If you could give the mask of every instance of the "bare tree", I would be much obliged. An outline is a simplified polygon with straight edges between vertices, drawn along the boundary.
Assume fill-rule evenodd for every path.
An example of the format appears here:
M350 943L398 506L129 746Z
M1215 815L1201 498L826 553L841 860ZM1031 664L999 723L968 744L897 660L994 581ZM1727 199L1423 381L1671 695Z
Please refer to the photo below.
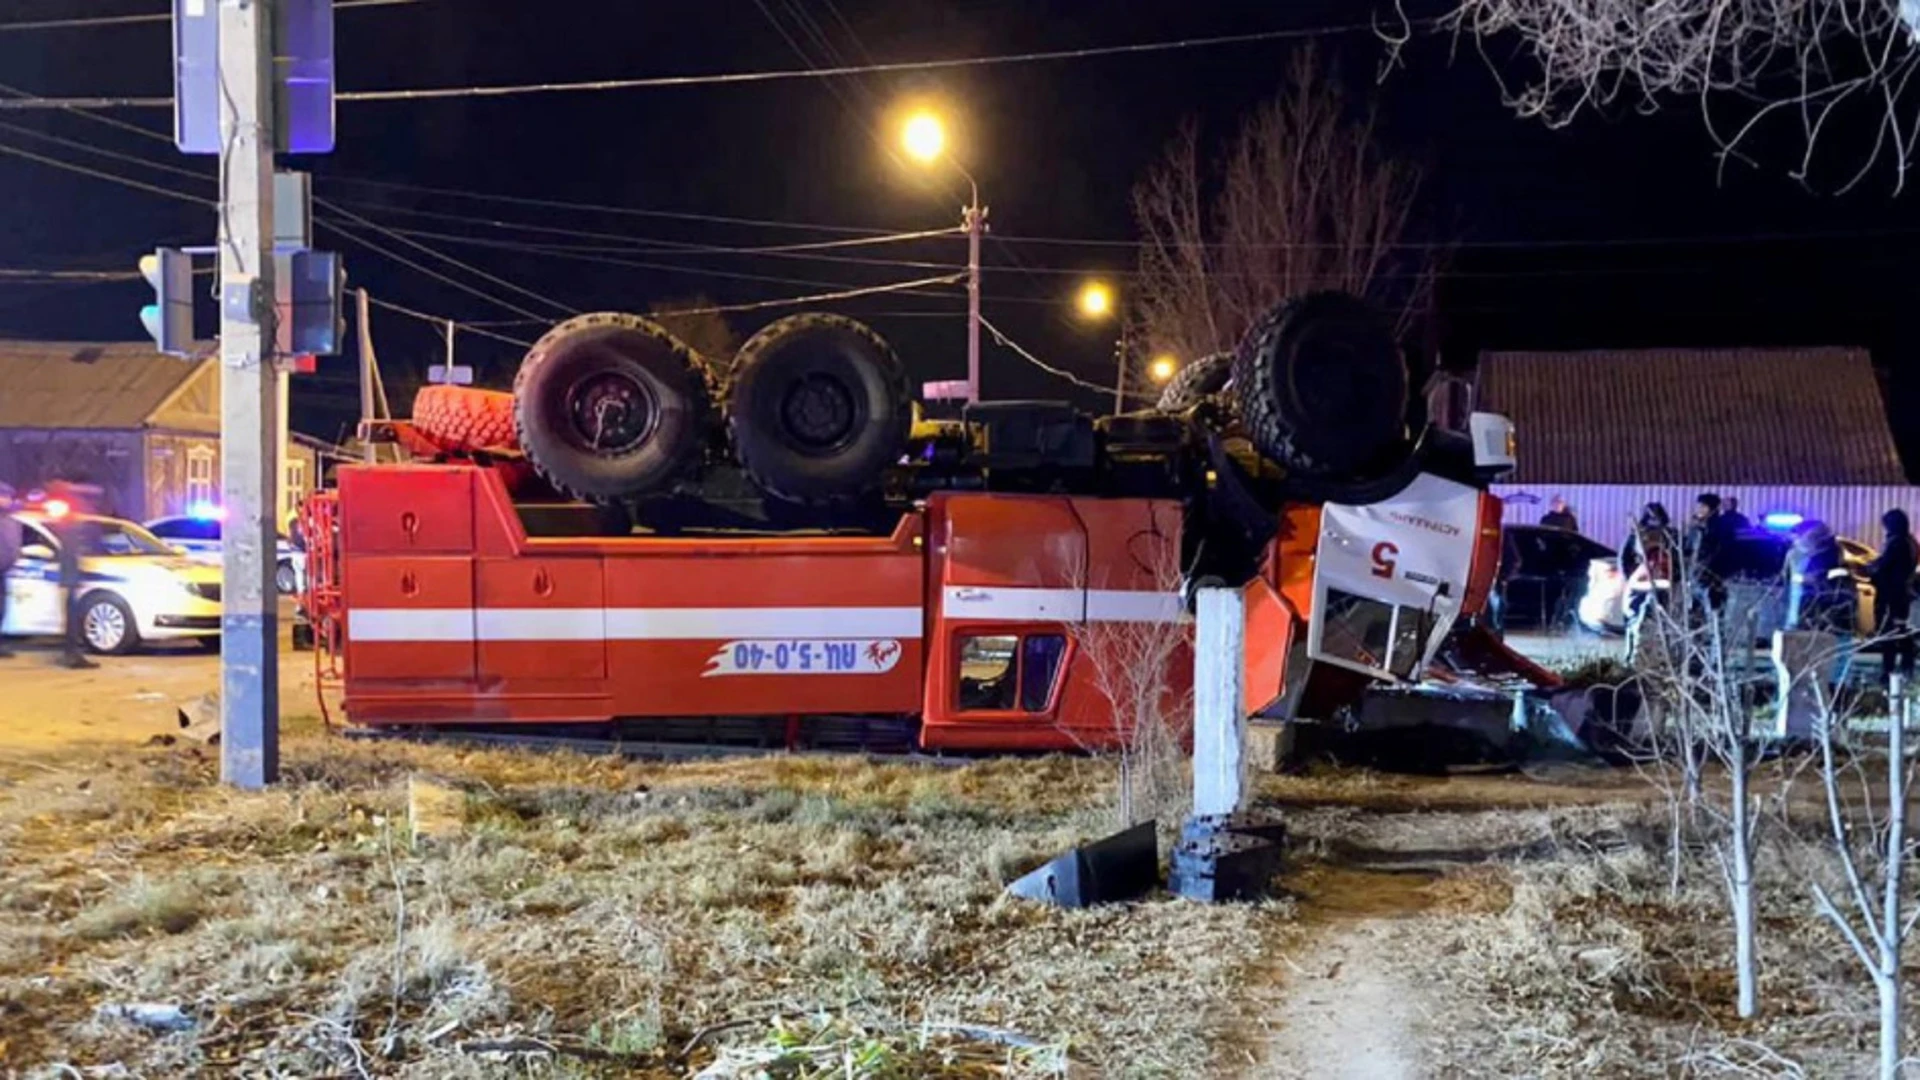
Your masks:
M1758 1013L1757 912L1754 883L1759 815L1754 804L1753 775L1759 758L1755 717L1762 707L1759 683L1767 677L1742 661L1751 657L1757 634L1753 610L1775 599L1745 589L1738 605L1699 583L1683 552L1675 551L1671 588L1649 600L1636 628L1633 664L1645 706L1651 710L1653 746L1663 759L1679 759L1682 779L1678 793L1667 787L1669 799L1677 799L1672 816L1676 883L1689 833L1704 834L1720 871L1734 930L1738 1014L1745 1019Z
M1210 165L1196 121L1183 124L1160 160L1136 186L1132 203L1143 243L1132 311L1140 359L1169 351L1186 362L1233 348L1252 324L1281 301L1312 290L1338 289L1369 297L1398 312L1403 331L1431 298L1431 257L1402 247L1422 178L1417 168L1384 155L1377 144L1374 108L1355 104L1314 49L1297 52L1280 93L1245 118L1217 166Z
M1433 23L1444 31L1485 39L1516 35L1533 63L1533 71L1516 85L1502 85L1505 100L1517 113L1559 127L1585 111L1625 104L1645 113L1677 97L1696 100L1724 160L1745 155L1743 150L1763 123L1775 117L1798 127L1802 149L1791 174L1809 182L1817 154L1841 110L1859 108L1875 120L1873 135L1840 190L1857 185L1882 159L1893 167L1896 191L1903 185L1920 123L1901 100L1920 56L1920 3L1908 0L1486 0L1451 0L1451 9ZM1387 40L1396 47L1410 39L1411 23L1403 19Z
M1903 945L1920 913L1904 911L1903 865L1914 856L1916 847L1906 829L1906 811L1913 784L1913 768L1905 743L1910 714L1907 689L1896 674L1888 702L1888 736L1884 755L1874 753L1856 733L1846 695L1827 696L1818 727L1821 772L1834 860L1845 882L1845 894L1838 898L1817 879L1810 883L1816 910L1835 925L1873 981L1879 1001L1879 1072L1884 1079L1898 1076L1903 1062L1901 1043L1903 1012L1901 977ZM1883 799L1884 813L1876 809L1876 793Z
M1138 534L1129 546L1137 564L1128 581L1089 580L1077 559L1063 562L1065 581L1088 597L1087 609L1068 628L1079 656L1086 658L1091 684L1106 701L1108 728L1096 739L1071 727L1064 729L1092 749L1111 749L1119 771L1118 816L1123 827L1175 812L1189 800L1186 751L1193 724L1192 680L1183 676L1190 668L1192 622L1183 616L1178 533L1154 529ZM1139 610L1108 611L1102 596L1131 595ZM1155 594L1165 599L1159 603L1146 603Z

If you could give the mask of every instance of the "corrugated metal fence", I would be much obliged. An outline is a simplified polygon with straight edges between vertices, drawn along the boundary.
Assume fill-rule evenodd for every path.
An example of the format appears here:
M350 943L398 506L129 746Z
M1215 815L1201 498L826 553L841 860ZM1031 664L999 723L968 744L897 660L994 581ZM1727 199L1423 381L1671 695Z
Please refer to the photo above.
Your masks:
M1493 485L1492 492L1506 500L1505 521L1512 524L1536 524L1554 496L1564 497L1577 518L1581 533L1607 544L1618 544L1642 506L1649 501L1660 501L1677 523L1689 516L1700 493L1710 491L1739 498L1741 512L1758 525L1768 513L1789 512L1826 522L1840 536L1853 538L1877 547L1882 538L1880 517L1887 509L1898 507L1920 515L1920 488L1904 486L1720 486L1709 484L1655 486L1631 485L1572 485L1557 487L1529 485Z

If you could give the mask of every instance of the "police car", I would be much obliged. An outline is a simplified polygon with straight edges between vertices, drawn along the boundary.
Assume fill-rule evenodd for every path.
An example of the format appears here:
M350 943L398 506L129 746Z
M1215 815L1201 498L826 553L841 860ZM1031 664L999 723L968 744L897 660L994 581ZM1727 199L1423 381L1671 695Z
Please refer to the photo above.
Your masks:
M221 564L224 515L218 508L198 504L186 514L159 518L146 523L145 528L167 544L180 549L191 559L217 567ZM275 583L277 591L284 595L297 594L305 589L306 553L283 537L276 540L276 560Z
M192 561L133 522L87 515L74 515L87 544L79 559L82 587L80 610L82 638L90 652L122 654L136 650L143 642L177 639L198 639L209 647L218 648L221 616L221 578L219 569ZM8 602L1 632L8 636L56 636L66 632L58 560L60 541L55 526L68 524L67 513L56 509L16 513L23 528L21 557L5 578Z

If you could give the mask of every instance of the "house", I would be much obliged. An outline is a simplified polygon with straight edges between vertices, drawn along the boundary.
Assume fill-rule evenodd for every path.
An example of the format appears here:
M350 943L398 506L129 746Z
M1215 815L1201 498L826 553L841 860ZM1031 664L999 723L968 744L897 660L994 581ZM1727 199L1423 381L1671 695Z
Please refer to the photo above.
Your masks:
M1758 524L1770 514L1779 525L1797 516L1825 520L1840 534L1878 543L1880 514L1893 505L1920 510L1920 490L1908 485L1869 355L1862 349L1831 347L1778 349L1666 349L1574 352L1491 352L1479 358L1476 397L1480 407L1503 413L1517 424L1518 467L1494 492L1508 499L1508 522L1535 521L1556 494L1567 499L1586 534L1614 544L1646 501L1661 501L1677 519L1707 490L1739 498L1742 511Z
M103 488L106 514L139 520L186 512L196 504L217 504L220 490L219 375L216 359L183 360L157 353L151 343L83 343L0 341L0 478L24 493L58 479L83 480ZM281 520L310 489L319 474L321 453L315 440L293 439L285 467Z

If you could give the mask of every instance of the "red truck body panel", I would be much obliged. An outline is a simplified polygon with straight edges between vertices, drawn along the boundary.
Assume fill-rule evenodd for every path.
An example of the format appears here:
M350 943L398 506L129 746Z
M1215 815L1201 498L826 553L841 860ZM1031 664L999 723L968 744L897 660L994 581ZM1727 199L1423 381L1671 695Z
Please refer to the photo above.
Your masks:
M889 536L529 537L498 474L466 464L344 467L338 474L344 706L351 721L367 725L577 723L656 717L859 715L921 715L924 746L1005 749L1098 746L1115 737L1090 658L1068 630L1081 619L1181 620L1176 592L1180 507L1170 502L968 493L938 494L924 510L906 512Z

